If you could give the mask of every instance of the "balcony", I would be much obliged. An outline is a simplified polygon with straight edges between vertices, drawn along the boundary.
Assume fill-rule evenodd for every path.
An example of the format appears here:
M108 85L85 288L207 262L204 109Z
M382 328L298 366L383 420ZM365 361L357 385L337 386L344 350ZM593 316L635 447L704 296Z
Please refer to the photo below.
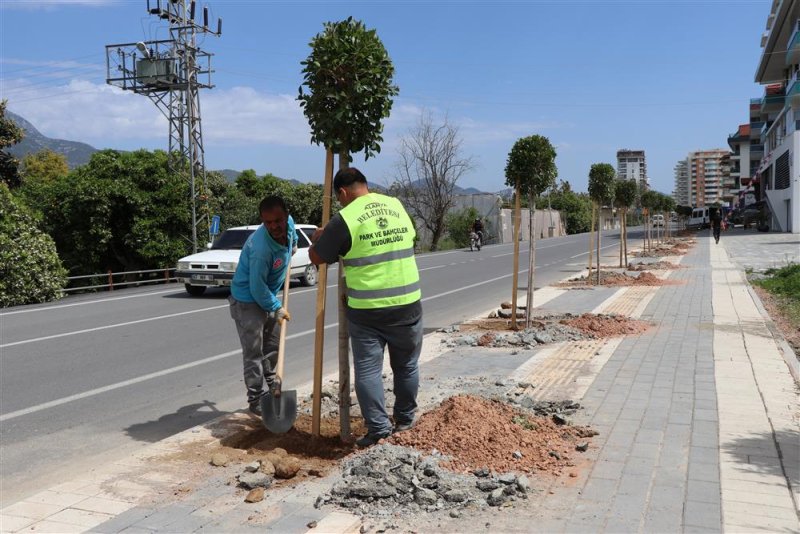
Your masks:
M764 136L764 146L768 154L771 153L779 147L783 142L787 135L787 122L788 108L784 108L773 123Z
M785 61L785 65L789 66L800 63L800 20L796 20L794 25L794 29L787 44L787 49Z
M753 144L755 145L751 145L750 150L751 157L755 157L759 158L763 157L764 151L764 145L762 144Z
M786 96L785 86L779 84L767 85L765 91L760 110L763 115L780 111L784 107Z
M793 110L797 110L800 109L800 71L796 71L790 80L786 90L786 94L789 101Z

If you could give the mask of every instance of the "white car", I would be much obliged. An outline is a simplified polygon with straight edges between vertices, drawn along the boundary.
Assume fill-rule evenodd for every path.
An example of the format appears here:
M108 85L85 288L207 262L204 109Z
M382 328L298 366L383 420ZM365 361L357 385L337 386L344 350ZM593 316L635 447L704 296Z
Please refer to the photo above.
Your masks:
M653 227L664 227L665 223L664 216L660 214L657 214L652 216L652 223Z
M182 258L177 262L176 277L178 281L185 284L186 291L193 296L201 296L208 287L229 287L236 269L242 248L248 237L261 225L252 225L232 228L221 233L208 250ZM295 224L298 248L291 261L290 268L290 278L298 278L304 286L314 286L317 282L317 267L310 261L308 252L312 236L317 227L313 225Z

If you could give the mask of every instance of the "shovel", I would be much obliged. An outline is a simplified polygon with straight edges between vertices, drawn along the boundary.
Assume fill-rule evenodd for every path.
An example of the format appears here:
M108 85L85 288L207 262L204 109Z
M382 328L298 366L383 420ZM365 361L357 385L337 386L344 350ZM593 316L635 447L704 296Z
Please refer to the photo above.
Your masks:
M280 326L280 330L275 382L271 393L267 393L261 397L260 402L263 423L268 430L273 433L285 433L291 429L297 417L297 390L282 391L282 386L287 321L283 320ZM290 274L288 266L284 285L282 305L288 310L288 302L290 279Z

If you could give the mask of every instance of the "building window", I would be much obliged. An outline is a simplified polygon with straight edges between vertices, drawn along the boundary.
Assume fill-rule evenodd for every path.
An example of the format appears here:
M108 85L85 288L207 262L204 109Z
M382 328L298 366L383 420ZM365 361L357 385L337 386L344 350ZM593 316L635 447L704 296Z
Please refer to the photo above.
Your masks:
M789 158L789 152L787 151L776 160L775 165L775 177L774 182L776 190L787 189L790 185Z

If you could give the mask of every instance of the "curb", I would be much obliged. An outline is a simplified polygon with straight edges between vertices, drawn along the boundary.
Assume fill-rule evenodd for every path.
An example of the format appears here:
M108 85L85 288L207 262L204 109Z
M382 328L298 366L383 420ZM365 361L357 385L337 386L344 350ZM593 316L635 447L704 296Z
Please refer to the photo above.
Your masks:
M785 339L775 323L770 316L757 293L755 291L747 278L746 273L743 273L747 282L747 288L749 293L772 335L781 352L783 358L789 369L795 383L800 385L800 362L796 357L794 351Z

